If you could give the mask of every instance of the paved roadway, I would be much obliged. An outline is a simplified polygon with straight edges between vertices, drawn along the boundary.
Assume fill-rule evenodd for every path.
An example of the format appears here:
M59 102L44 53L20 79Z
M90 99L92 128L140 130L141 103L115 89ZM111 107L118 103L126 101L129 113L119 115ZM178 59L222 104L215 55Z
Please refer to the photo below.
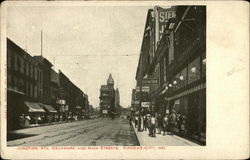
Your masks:
M52 125L39 127L29 128L18 130L8 134L10 138L7 142L7 146L134 146L139 145L132 127L130 127L127 120L119 118L112 120L108 118L98 118L96 119L79 121Z

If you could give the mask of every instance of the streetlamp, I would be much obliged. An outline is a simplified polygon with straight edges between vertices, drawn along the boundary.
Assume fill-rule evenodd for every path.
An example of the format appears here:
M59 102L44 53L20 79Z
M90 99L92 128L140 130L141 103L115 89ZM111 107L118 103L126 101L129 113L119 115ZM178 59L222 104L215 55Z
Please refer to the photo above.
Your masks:
M206 65L206 59L205 57L202 61L202 64L205 65Z
M184 76L182 74L179 78L181 81L184 80Z
M196 67L192 67L191 70L192 73L196 73L197 69Z
M174 79L173 84L175 84L176 86L177 82L176 79L175 81Z

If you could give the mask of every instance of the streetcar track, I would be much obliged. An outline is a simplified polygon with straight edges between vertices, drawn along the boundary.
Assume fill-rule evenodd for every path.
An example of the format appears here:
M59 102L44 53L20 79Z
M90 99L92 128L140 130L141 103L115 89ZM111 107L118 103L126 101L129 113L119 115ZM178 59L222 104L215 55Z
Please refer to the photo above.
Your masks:
M72 126L70 126L70 130L66 131L67 130L65 126L64 129L58 133L54 135L46 135L41 137L41 135L35 136L38 138L33 140L27 141L24 140L26 139L22 139L25 141L17 144L11 145L7 145L11 147L14 146L18 146L24 144L28 144L41 141L41 140L53 138L67 134L71 132L71 131L75 131L73 132L78 131L84 129L88 130L89 129L85 127L90 127L100 122L98 121L94 121L94 122L88 125L89 126L83 126L86 128L82 128L75 130L74 129L80 126L80 124ZM47 132L47 134L49 133L53 133L54 131L55 130ZM82 131L79 134L85 133Z

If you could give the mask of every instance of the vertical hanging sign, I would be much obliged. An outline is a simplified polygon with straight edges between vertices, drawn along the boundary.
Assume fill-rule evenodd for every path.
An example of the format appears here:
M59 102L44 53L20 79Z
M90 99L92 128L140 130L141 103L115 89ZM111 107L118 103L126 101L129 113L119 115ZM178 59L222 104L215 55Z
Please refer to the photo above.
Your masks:
M176 16L176 12L174 7L165 9L158 6L156 6L154 7L155 23L155 47L157 50L158 42L160 41L165 29L166 25L166 23L167 23L169 19L177 17Z

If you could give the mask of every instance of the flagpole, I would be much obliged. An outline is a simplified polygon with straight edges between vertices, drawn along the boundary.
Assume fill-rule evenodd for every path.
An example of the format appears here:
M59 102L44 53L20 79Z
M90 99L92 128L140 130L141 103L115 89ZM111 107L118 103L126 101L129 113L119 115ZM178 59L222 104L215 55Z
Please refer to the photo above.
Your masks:
M43 53L42 52L43 52L42 48L43 50L43 31L41 30L41 57Z

